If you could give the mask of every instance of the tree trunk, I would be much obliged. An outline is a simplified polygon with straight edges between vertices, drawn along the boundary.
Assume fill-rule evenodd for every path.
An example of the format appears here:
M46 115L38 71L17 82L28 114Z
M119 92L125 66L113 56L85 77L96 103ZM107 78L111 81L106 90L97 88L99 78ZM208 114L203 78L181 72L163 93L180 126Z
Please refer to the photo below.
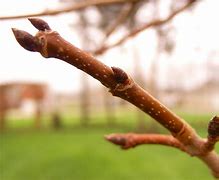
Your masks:
M42 125L42 107L41 106L42 104L40 100L37 100L36 103L35 118L34 126L36 129L40 129Z
M112 126L115 125L116 118L115 115L115 111L113 105L114 107L113 100L111 97L109 97L108 93L107 95L105 90L104 92L104 102L105 114L108 126Z
M7 106L6 102L5 93L5 88L1 87L0 88L0 131L3 131L5 128L6 120L5 116L6 118L6 111L7 107L5 106Z
M81 120L81 124L84 126L88 125L88 124L90 120L89 103L89 88L87 76L83 73L82 75L81 73L81 83L82 87L80 95L81 96L80 100L81 98L81 117L80 115Z

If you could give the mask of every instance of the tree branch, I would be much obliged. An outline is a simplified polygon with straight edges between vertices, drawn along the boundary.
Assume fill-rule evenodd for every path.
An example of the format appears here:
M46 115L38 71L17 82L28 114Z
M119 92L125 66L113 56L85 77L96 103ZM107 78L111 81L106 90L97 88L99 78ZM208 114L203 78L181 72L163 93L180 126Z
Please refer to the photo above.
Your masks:
M147 29L154 27L160 26L165 24L172 20L174 17L183 11L187 9L193 5L197 0L188 0L188 2L183 6L178 9L173 11L170 15L163 19L156 19L146 24L141 27L137 28L130 32L120 39L114 43L107 45L103 45L98 49L93 52L93 54L98 55L102 54L106 51L110 49L118 46L122 44L128 40L129 39L135 36L139 33Z
M24 48L30 51L40 52L43 57L48 58L57 58L66 62L78 68L98 80L109 89L113 96L119 97L131 103L152 117L165 128L169 130L172 135L184 146L186 152L192 156L196 156L205 162L212 171L215 177L219 177L219 157L214 150L203 154L203 148L205 141L199 137L193 128L182 119L175 114L144 90L137 84L134 81L129 75L119 68L113 67L109 67L97 60L92 56L74 46L65 40L56 32L51 29L45 21L38 19L29 19L32 24L40 31L34 36L24 31L13 29L13 32L19 44Z
M88 0L84 1L78 2L70 6L58 9L50 10L46 10L42 12L38 13L28 14L23 15L7 16L0 17L0 20L6 20L15 19L26 18L33 17L48 16L57 15L62 13L66 13L74 11L83 9L90 6L98 6L105 5L116 4L120 4L129 2L142 1L140 0Z
M184 145L180 143L177 139L172 136L168 135L152 134L142 134L129 133L125 134L112 134L105 136L106 140L107 140L113 143L113 144L120 145L122 149L126 149L133 148L139 145L148 144L154 144L163 145L167 146L174 147L183 151L185 151Z
M105 42L107 38L109 38L110 35L125 21L128 17L128 16L131 12L134 6L134 3L126 3L128 4L124 4L120 12L117 17L107 28L106 32L106 36L104 40Z

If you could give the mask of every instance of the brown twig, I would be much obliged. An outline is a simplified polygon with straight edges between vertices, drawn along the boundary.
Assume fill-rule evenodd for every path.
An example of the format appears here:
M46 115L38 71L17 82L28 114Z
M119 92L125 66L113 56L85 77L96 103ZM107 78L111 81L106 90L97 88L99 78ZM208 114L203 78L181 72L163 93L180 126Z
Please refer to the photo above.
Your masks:
M28 19L34 24L36 28L40 30L35 36L30 35L24 31L13 29L15 37L21 46L28 50L40 52L46 59L51 57L60 59L80 69L98 80L109 89L113 96L119 97L131 103L152 117L164 127L170 131L174 138L175 138L183 145L185 152L193 156L196 156L208 165L215 177L219 177L219 156L215 151L203 152L203 147L206 142L198 136L194 129L183 120L175 114L144 90L137 84L134 81L129 75L119 68L114 67L112 68L107 66L89 54L77 48L65 40L56 32L42 27L49 27L47 23L41 20L35 19Z
M113 4L118 4L130 2L141 1L139 0L87 0L85 1L78 2L69 6L63 8L51 10L46 10L42 12L38 13L26 14L22 15L8 16L4 16L0 17L0 20L19 19L22 18L34 17L47 16L58 15L56 14L66 13L74 11L83 9L90 6L97 6Z
M184 145L180 143L177 139L172 136L168 135L152 134L142 134L128 133L126 134L112 134L105 136L106 139L114 144L119 145L120 145L122 149L126 149L133 148L139 145L146 144L154 144L163 145L167 146L174 147L183 151L185 151Z
M139 33L143 31L152 27L156 27L165 24L170 21L177 15L183 11L187 9L192 6L193 3L197 1L195 0L188 0L188 2L183 6L176 10L175 10L165 18L163 19L156 19L148 23L147 23L141 27L137 28L130 32L114 43L107 45L103 45L98 49L93 52L93 54L98 55L102 54L106 51L110 49L118 46L122 44L128 40L129 39L135 36Z

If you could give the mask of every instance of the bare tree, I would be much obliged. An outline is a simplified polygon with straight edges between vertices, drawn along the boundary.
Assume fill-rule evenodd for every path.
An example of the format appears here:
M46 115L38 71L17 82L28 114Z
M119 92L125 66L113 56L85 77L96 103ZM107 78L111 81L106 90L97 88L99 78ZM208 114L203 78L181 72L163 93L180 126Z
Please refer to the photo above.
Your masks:
M46 22L40 19L29 19L33 26L34 26L40 31L34 36L24 31L13 28L14 35L20 45L27 50L41 53L42 56L46 58L56 58L64 61L74 66L95 78L105 86L113 96L119 97L131 103L146 113L159 123L170 132L171 135L147 134L113 134L106 136L106 139L120 146L125 149L143 144L155 144L164 145L177 148L184 152L201 160L208 166L215 178L219 178L219 156L214 149L215 145L219 140L219 117L215 116L209 123L208 130L208 137L205 139L201 138L189 124L171 111L138 85L128 74L121 69L116 67L109 67L96 59L88 53L74 46L62 38L57 32L52 30Z
M170 4L169 11L168 15L162 17L158 15L159 7L159 3L163 1L153 0L154 1L146 0L86 0L82 1L72 0L67 0L66 6L58 9L53 9L51 10L47 9L39 13L31 14L20 15L10 16L4 16L0 17L0 20L4 20L26 18L44 16L53 16L59 14L71 12L82 11L86 8L91 6L95 7L101 15L101 21L95 25L99 28L102 29L105 35L104 39L99 43L98 47L94 46L95 48L89 51L95 55L99 55L104 53L108 50L115 47L119 46L124 43L129 39L134 37L139 33L147 29L152 28L157 28L168 24L175 17L182 12L190 8L191 9L195 3L196 4L197 0L187 0L180 2L172 0ZM144 8L144 5L150 7L150 4L153 4L155 8L155 14L153 11L152 14L154 14L143 23L137 21L137 13ZM128 30L122 37L118 39L114 42L108 42L109 38L122 26L126 26ZM150 8L143 9L151 12ZM167 36L162 36L163 40L165 37L167 40ZM83 21L87 21L86 17Z

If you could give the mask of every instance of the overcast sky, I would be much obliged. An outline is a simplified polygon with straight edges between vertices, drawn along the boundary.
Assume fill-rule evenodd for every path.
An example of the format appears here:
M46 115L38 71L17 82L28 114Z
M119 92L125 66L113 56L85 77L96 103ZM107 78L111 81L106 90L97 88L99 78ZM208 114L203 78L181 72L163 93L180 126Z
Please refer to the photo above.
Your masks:
M0 83L18 80L21 81L36 81L49 83L54 90L63 92L67 91L69 92L78 88L81 73L73 67L61 61L53 59L45 59L38 53L29 52L20 47L15 40L11 31L11 27L14 27L25 30L33 34L37 32L29 22L25 19L18 19L20 20L0 21L0 50L1 54L0 63ZM218 21L219 13L218 9L219 5L219 1L215 0L202 0L191 14L186 12L179 15L174 19L174 24L177 28L177 33L176 40L177 44L175 53L170 57L163 56L160 65L160 73L162 77L168 70L168 66L173 66L179 69L192 61L193 63L201 64L208 59L209 54L214 51L219 52L219 25ZM137 47L137 51L141 60L142 67L146 72L151 59L153 59L155 46L154 32L151 30L140 34L135 39L135 41L129 41L124 47L124 51L113 50L100 59L109 65L122 67L131 72L133 65L133 54L129 51L127 49L134 46ZM14 0L8 0L1 3L0 10L0 16L36 12L44 10L46 8L55 8L59 4L54 0L24 0L20 1ZM71 14L67 14L54 17L44 17L43 19L47 20L52 28L57 31L66 39L78 46L80 46L77 36L73 30L69 26L74 16ZM192 77L196 81L205 79L205 74L200 74L199 71L194 71ZM95 81L92 81L92 84L100 84ZM161 81L165 82L165 78L161 79Z

